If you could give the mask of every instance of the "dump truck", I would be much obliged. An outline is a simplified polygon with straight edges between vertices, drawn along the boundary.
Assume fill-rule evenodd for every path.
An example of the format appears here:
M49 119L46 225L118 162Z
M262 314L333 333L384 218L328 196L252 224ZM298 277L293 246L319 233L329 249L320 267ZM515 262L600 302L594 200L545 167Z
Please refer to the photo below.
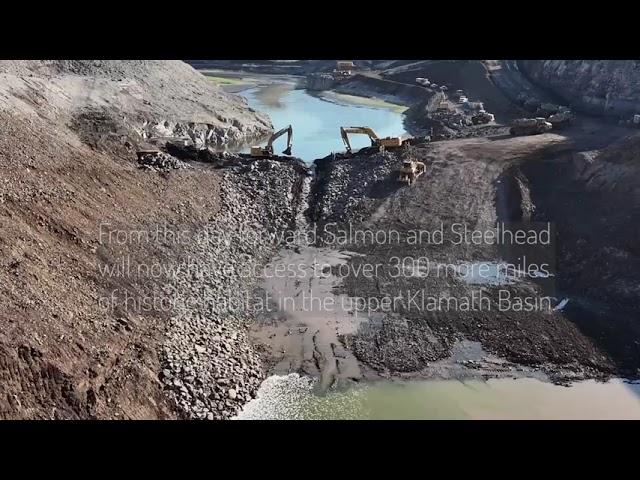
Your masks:
M370 139L372 147L378 147L381 152L387 148L401 147L403 145L403 141L401 137L387 137L381 138L369 127L341 127L340 130L342 139L345 145L347 153L352 153L352 149L348 135L351 134L366 134Z
M418 177L424 173L426 168L424 163L419 161L411 160L404 160L401 168L398 173L398 180L401 182L406 182L409 186L413 184Z
M354 75L354 72L356 68L354 62L350 61L336 61L336 67L333 72L334 79L338 80L345 79L349 78Z
M554 126L541 116L536 118L525 118L514 120L510 128L510 135L531 135L544 133L550 131Z

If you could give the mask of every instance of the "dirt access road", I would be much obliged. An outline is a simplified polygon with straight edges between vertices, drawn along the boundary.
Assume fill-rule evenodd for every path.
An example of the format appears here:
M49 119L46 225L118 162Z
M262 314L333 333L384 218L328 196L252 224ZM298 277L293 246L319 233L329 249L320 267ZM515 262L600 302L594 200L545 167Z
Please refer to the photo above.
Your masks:
M461 341L477 341L490 354L506 360L515 368L522 365L562 382L591 377L603 378L616 372L615 360L556 307L563 298L553 298L555 284L548 277L543 284L535 276L475 282L462 275L438 273L432 266L511 262L526 270L522 256L529 257L529 263L539 267L543 258L554 270L556 250L553 243L543 253L537 247L513 248L487 243L456 243L450 233L454 224L464 225L468 230L486 231L517 211L525 222L534 209L526 185L519 185L512 175L515 167L572 151L592 149L611 142L626 131L613 128L602 130L597 125L584 121L564 132L531 136L474 138L435 142L404 151L358 154L351 158L330 157L317 161L318 173L312 203L312 214L317 231L331 230L335 235L321 246L340 252L356 252L345 259L350 268L333 293L359 299L407 298L407 293L419 291L428 298L454 298L476 302L477 311L457 307L432 310L414 308L406 302L386 312L375 308L375 322L357 322L357 333L339 335L339 348L345 348L357 358L365 375L394 375L430 377L439 361L450 357ZM410 156L426 163L426 173L410 188L396 182L394 174L404 158ZM400 242L336 241L336 232L349 231L400 232ZM411 244L406 237L412 231L434 231L440 229L445 232L445 241L440 244L425 242ZM397 275L396 258L429 259L431 270L419 264L410 274ZM515 299L539 299L550 298L549 305L538 304L531 312L514 306ZM372 277L359 274L365 265L379 266ZM481 362L471 364L475 372L483 368ZM487 365L485 375L494 377ZM338 325L336 331L349 330Z

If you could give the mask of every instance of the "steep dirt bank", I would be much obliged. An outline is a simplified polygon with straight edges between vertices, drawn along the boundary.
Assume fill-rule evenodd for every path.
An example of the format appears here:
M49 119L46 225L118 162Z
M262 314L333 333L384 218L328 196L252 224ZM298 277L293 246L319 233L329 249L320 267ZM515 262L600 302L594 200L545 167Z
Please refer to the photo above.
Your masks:
M39 117L67 133L70 127L84 143L103 149L111 142L122 145L126 136L139 140L154 137L186 137L203 144L215 145L263 135L273 128L267 117L251 110L242 97L224 93L204 77L183 62L175 61L1 61L0 66L0 96L6 111L31 118Z
M609 354L623 375L636 375L640 366L640 331L637 325L639 289L637 274L640 264L640 231L634 219L640 214L639 166L639 139L637 135L619 141L603 149L553 156L535 164L525 163L520 170L530 188L531 200L535 208L532 215L533 221L555 221L558 232L558 269L557 286L571 301L566 312L567 316L602 349Z
M356 74L349 80L337 85L333 90L339 93L379 98L392 103L396 103L407 106L410 106L425 99L429 96L429 92L425 89L415 85L402 83L364 75Z
M619 116L629 116L640 112L640 61L636 60L527 60L518 62L525 74L533 81L543 87L551 90L577 109L593 114Z
M199 327L186 323L184 336L169 322L177 313L164 302L188 296L183 278L185 262L205 263L211 252L180 237L186 231L188 240L235 211L235 221L271 218L273 205L282 205L281 183L300 174L273 169L260 174L260 182L274 182L278 197L253 202L256 211L244 214L227 204L234 195L239 206L245 206L242 166L228 173L193 163L167 173L137 167L135 145L176 132L175 125L186 126L185 137L209 131L216 142L269 130L270 122L247 108L243 100L220 92L198 73L180 62L32 61L0 63L0 95L3 101L0 116L0 169L3 185L0 195L0 315L6 320L0 336L0 418L169 418L195 410L178 409L163 392L162 367L176 376L184 375L185 358L174 358L177 374L166 363L171 346L163 347L167 333L172 342L198 342ZM230 323L217 347L228 346L228 354L219 357L229 382L254 375L257 367L247 359L247 371L231 363L240 341L228 337L238 326ZM231 394L232 384L228 383L223 393L233 397L215 416L227 415L252 392L250 383ZM219 274L215 272L198 283L214 282ZM214 349L203 335L200 347ZM192 416L209 416L201 408ZM236 224L225 219L230 231ZM296 198L284 196L292 206Z
M450 92L459 89L463 90L471 101L483 101L486 110L496 115L496 121L505 123L523 115L523 111L491 83L487 70L480 60L434 60L419 62L400 69L392 69L383 73L384 78L407 83L415 83L415 78L419 77L426 78L439 85L444 85L448 87Z

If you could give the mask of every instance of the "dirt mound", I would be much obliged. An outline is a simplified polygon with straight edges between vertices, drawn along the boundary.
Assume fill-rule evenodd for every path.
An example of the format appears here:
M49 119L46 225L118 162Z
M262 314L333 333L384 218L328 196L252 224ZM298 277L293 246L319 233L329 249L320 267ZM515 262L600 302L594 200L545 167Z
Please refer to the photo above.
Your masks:
M268 118L249 109L244 98L222 92L211 82L184 62L175 61L1 61L0 66L0 97L8 110L33 118L38 117L46 119L62 130L66 124L78 131L83 139L97 143L106 132L95 131L94 125L108 125L108 133L133 132L149 138L147 124L162 125L165 129L153 132L157 136L183 136L183 131L203 126L197 133L206 143L219 144L263 135L273 128Z
M579 109L590 113L610 115L631 115L638 112L640 107L640 61L636 60L528 60L519 62L523 71L537 84L552 91Z
M144 121L189 123L206 122L222 141L267 130L271 125L265 117L249 110L241 99L222 93L189 66L180 62L74 61L0 61L0 247L0 316L5 320L0 336L0 418L165 418L175 416L173 406L168 403L159 378L162 344L171 312L161 308L110 308L109 302L127 295L138 301L163 292L166 276L129 274L125 266L156 265L170 267L184 260L189 253L181 242L172 241L171 235L136 241L143 233L198 231L218 214L222 173L205 164L166 173L138 168L134 142L146 140L139 135ZM123 244L109 232L132 233ZM108 273L115 265L123 265L125 274Z

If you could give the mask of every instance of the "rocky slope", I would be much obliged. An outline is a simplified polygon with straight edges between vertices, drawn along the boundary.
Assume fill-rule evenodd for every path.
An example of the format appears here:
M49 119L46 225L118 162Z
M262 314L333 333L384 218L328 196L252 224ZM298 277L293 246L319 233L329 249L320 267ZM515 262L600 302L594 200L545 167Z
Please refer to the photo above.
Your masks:
M273 128L268 118L248 108L243 98L225 93L185 63L176 61L6 61L0 62L0 99L5 110L31 118L37 116L58 126L68 125L87 143L96 145L134 132L145 138L159 137L187 136L202 143L217 144L263 135Z
M180 163L181 168L165 172L137 165L135 147L150 142L149 131L161 142L163 135L185 134L173 126L185 126L186 134L204 132L205 143L217 143L270 130L269 119L248 109L240 98L224 94L186 64L180 62L104 61L0 61L0 316L4 323L0 335L0 418L169 418L189 414L164 393L163 367L176 377L189 375L168 365L169 339L214 349L194 335L195 327L187 325L183 336L173 328L179 312L163 304L143 303L148 300L177 300L179 285L187 285L179 267L187 261L204 262L211 253L175 236L190 231L189 239L221 219L230 229L244 218L223 201L246 205L239 168L226 173L201 163ZM261 175L260 181L293 177L276 168ZM269 217L257 200L252 219ZM238 380L236 403L249 395ZM185 359L173 357L173 366L185 367ZM266 205L282 205L265 193ZM237 347L225 341L230 353ZM200 284L216 280L209 275ZM231 212L236 222L225 220ZM165 130L152 132L157 124ZM293 205L294 197L284 197ZM224 378L237 380L231 373Z
M523 71L537 84L547 88L578 108L585 111L598 114L627 115L640 112L640 61L636 60L528 60L519 62Z
M168 289L175 306L164 346L162 382L183 417L212 420L228 418L237 414L245 403L255 396L264 375L261 362L248 338L246 327L254 321L253 292L259 278L248 274L267 261L277 247L277 242L268 241L270 234L295 228L295 219L301 207L301 190L304 177L295 163L263 160L226 170L222 178L220 211L194 239L188 247L190 257L198 261L188 261L184 273L176 276Z

